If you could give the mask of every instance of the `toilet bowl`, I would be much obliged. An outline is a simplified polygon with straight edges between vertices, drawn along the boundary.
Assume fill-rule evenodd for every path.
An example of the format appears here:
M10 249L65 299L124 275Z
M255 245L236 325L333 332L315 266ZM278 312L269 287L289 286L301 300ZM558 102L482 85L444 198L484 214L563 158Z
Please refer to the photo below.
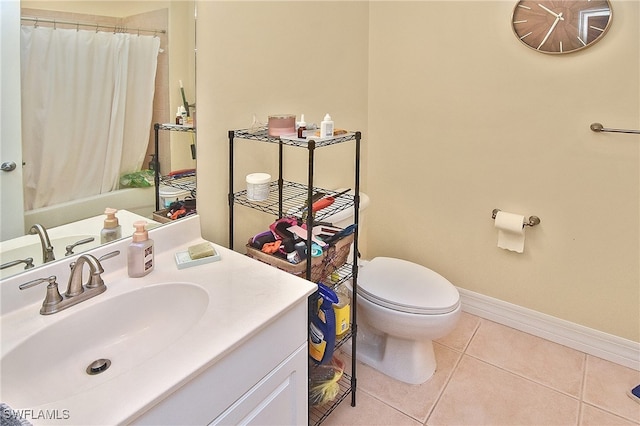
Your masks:
M461 313L460 297L456 288L441 275L423 266L404 260L388 257L378 257L361 263L358 275L356 356L358 360L397 380L412 384L419 384L428 380L436 371L436 361L432 341L444 337L455 328ZM353 207L324 220L345 228L353 222ZM360 192L360 212L369 205L369 196ZM351 353L352 343L348 342L343 347L346 352ZM352 285L348 283L349 290L353 293Z
M357 359L385 374L398 380L412 384L420 384L429 379L436 370L436 361L432 341L445 336L455 328L461 312L460 299L457 289L443 277L432 270L408 261L386 257L376 257L360 268L358 279L357 304Z

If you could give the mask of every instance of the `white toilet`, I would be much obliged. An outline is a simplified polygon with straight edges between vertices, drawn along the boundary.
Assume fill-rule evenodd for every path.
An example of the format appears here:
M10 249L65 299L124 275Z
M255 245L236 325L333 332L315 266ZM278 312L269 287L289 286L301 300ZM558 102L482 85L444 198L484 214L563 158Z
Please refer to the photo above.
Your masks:
M460 296L456 288L447 280L437 273L423 266L404 260L387 257L377 257L360 265L358 277L357 308L357 334L356 347L357 359L385 374L398 380L412 384L420 384L429 379L436 370L436 362L432 341L445 336L454 329L461 314ZM338 218L334 217L326 219L338 226L346 226L354 220L346 217L342 216ZM361 209L366 208L370 199L361 193ZM347 344L343 346L347 352L351 351L351 345Z
M418 264L399 259L384 257L377 257L360 268L358 279L357 306L357 359L389 376L409 384L420 384L429 379L436 370L436 361L432 344L432 340L444 337L454 329L461 313L460 298L457 289L443 277L435 272Z

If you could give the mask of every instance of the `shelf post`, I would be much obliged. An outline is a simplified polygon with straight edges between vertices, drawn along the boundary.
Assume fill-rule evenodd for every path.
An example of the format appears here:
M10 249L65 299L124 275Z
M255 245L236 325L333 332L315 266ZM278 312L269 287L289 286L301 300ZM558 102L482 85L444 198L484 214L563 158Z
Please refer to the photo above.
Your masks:
M233 180L234 174L233 149L234 137L235 133L233 130L229 130L228 134L229 142L229 191L228 195L229 211L229 248L233 251L234 239L233 233L234 225L234 195L233 191L234 185Z
M358 265L359 251L358 246L360 222L359 223L360 185L360 161L361 139L361 132L356 130L355 137L355 160L354 219L356 225L354 233L352 271L352 283L353 287L351 304L352 314L352 318L356 319L352 325L352 353L357 355L357 307ZM357 365L356 356L352 356L352 363L351 386L351 406L356 407L356 392L357 388L356 369Z
M159 211L159 190L160 186L159 163L159 127L160 127L159 123L155 123L154 126L154 137L155 135L154 144L155 153L154 170L155 197L155 211Z
M283 207L283 188L284 184L283 175L283 144L281 139L279 142L279 166L278 171L279 175L278 180L278 196L279 204L278 213L279 211L278 217L279 219L284 216Z
M313 187L314 165L315 140L309 140L307 145L308 151L308 177L307 200L307 219L306 217L307 234L308 234L306 243L307 247L306 266L306 279L311 281L312 255L311 257L312 249L312 238L311 238L313 226L313 221L314 217L312 209L313 201Z

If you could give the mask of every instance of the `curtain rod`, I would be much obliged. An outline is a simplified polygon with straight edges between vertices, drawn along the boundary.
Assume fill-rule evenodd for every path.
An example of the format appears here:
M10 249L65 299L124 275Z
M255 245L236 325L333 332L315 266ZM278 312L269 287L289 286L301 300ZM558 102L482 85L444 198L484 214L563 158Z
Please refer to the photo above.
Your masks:
M22 15L21 20L35 22L35 27L40 23L45 23L54 24L54 29L56 24L70 25L74 25L77 29L81 26L95 28L97 32L100 29L107 29L122 33L124 32L133 33L137 31L138 35L142 32L158 34L166 34L166 30L136 28L130 29L125 26L121 26L105 25L93 23L74 21L69 21L46 18L31 17Z

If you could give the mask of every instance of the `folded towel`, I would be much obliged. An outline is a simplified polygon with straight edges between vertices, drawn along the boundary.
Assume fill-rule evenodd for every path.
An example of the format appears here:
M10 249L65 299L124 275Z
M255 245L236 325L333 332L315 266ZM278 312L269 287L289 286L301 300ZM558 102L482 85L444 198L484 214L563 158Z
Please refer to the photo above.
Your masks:
M30 422L25 419L21 417L19 412L14 410L9 406L3 402L0 402L0 426L33 426Z

